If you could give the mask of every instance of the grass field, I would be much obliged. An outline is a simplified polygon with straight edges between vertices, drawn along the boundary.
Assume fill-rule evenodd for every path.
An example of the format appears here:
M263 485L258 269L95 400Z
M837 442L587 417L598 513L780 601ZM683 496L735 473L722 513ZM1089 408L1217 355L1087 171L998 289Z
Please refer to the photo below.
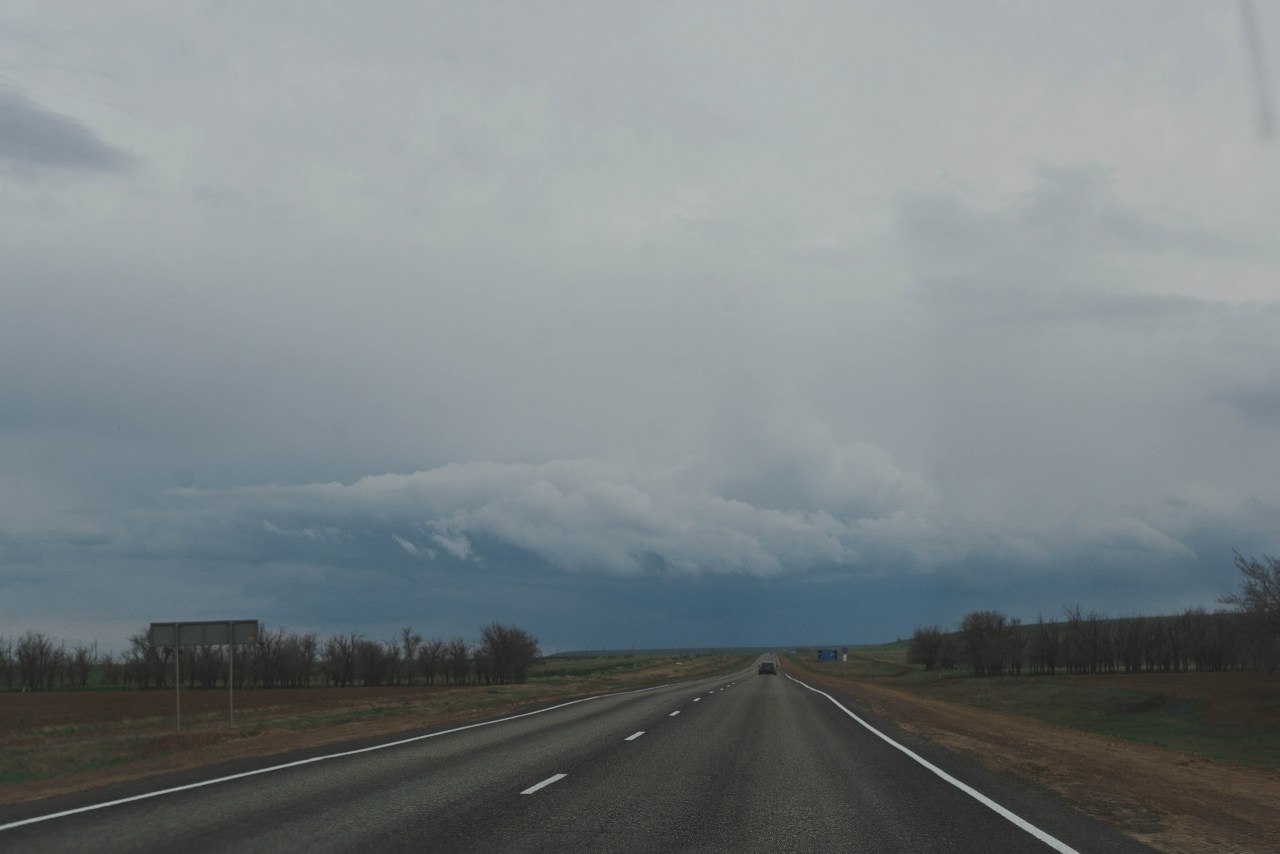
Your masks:
M854 680L871 680L923 696L1028 717L1063 726L1191 753L1213 759L1223 759L1280 772L1280 677L1261 672L1213 673L1185 673L1043 677L1021 676L976 678L963 671L928 672L907 663L907 641L888 645L850 647L849 662L803 663L803 667Z
M621 654L549 659L540 663L526 683L517 685L449 687L420 686L246 690L235 693L235 727L229 726L227 691L182 691L182 733L175 732L175 699L172 690L0 693L0 802L21 800L225 759L266 754L505 713L515 709L571 697L690 679L747 665L752 656L728 654L688 656Z

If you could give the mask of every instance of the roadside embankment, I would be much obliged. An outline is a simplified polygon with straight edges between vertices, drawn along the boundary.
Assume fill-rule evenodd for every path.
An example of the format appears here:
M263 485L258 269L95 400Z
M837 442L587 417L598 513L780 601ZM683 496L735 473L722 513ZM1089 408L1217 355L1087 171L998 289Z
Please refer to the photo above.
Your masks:
M939 745L973 759L994 770L1008 773L1055 791L1078 809L1111 825L1158 850L1172 854L1200 854L1207 851L1275 853L1280 834L1280 774L1267 769L1057 724L1026 715L927 696L921 683L904 680L907 670L893 668L891 660L851 661L848 667L788 655L784 662L795 676L820 686Z

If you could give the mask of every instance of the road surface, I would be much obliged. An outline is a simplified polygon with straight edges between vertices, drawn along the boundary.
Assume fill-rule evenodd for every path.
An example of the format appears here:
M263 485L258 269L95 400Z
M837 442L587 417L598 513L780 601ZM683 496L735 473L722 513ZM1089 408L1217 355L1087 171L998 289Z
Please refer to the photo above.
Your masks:
M579 701L531 714L428 734L396 744L337 756L319 753L280 769L269 760L201 776L188 774L70 798L0 807L0 850L8 852L80 850L111 851L771 851L958 852L1139 851L1149 850L1067 808L1051 796L1010 782L875 721L869 723L899 742L892 743L861 724L849 709L786 675L757 675L754 668L728 676Z

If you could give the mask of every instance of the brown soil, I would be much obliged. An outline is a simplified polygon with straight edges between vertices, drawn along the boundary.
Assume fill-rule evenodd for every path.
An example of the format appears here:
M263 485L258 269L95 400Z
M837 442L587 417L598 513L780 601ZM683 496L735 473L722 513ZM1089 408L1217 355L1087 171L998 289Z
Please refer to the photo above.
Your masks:
M433 689L398 689L394 699L380 689L345 689L341 698L330 697L324 689L281 692L272 691L244 692L266 695L237 707L237 725L233 728L225 724L226 707L222 705L223 724L186 725L183 731L138 736L130 731L138 719L122 717L152 706L154 698L143 692L45 695L54 720L73 720L81 726L89 722L119 725L115 733L94 727L83 734L49 733L47 729L0 738L0 747L99 742L111 738L128 740L132 759L116 767L99 768L0 786L0 803L18 802L74 792L163 773L187 769L222 761L264 756L417 728L425 729L481 715L496 715L556 698L555 692L523 695L517 700L484 705L482 712L456 692L470 693L470 689L448 689L457 703L446 705L411 696ZM353 721L310 729L295 729L279 724L277 716L351 712L358 714L362 708L376 708L389 703L408 703L401 713L392 717ZM156 726L173 727L172 695L167 693L168 717L155 718ZM250 720L249 705L273 713L264 723ZM15 716L3 702L0 715L0 733ZM77 700L59 709L56 700Z
M74 751L102 754L124 745L129 760L116 765L0 785L0 804L28 801L230 760L259 757L413 730L427 730L451 723L507 714L515 710L591 694L707 675L742 661L722 658L670 660L617 676L574 680L554 686L323 688L242 691L235 694L236 727L227 726L228 700L226 691L182 691L182 733L174 732L174 696L172 691L119 691L0 693L0 751L17 750L47 752L55 763Z
M1030 780L1058 793L1078 808L1158 850L1172 854L1198 854L1208 851L1272 854L1280 849L1280 775L1267 771L1061 727L1021 717L923 697L882 684L829 677L802 667L804 678L850 698L908 730L990 767ZM1270 712L1265 707L1274 686L1264 686L1262 704L1248 699L1224 704L1221 714L1247 716L1250 722ZM1219 699L1221 687L1208 680L1202 685L1207 699ZM1138 677L1144 690L1152 690L1161 677ZM1185 679L1176 692L1186 696Z

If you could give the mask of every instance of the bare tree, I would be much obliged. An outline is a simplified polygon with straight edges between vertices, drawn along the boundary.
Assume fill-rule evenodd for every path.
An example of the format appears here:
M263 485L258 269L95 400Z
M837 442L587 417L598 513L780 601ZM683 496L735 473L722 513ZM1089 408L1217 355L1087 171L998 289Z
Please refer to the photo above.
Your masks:
M389 645L370 639L359 639L355 645L356 672L363 685L367 687L381 686L385 684L392 672L392 662L388 653Z
M454 637L447 645L445 659L447 681L455 685L462 685L467 683L471 660L471 649L466 640L460 637Z
M284 629L271 630L264 627L258 638L257 643L253 645L254 660L249 669L260 685L265 688L277 687L284 683L285 645L286 634Z
M100 660L100 666L102 675L101 680L104 685L112 686L120 684L121 680L121 665L112 653L105 653Z
M53 647L50 640L51 651L45 666L45 690L53 690L55 681L58 682L59 687L65 686L65 682L68 671L69 658L66 652L65 643L60 643L58 647Z
M190 672L192 676L202 688L209 689L215 688L219 679L226 680L226 663L224 654L221 646L209 644L201 644L192 651L194 660Z
M44 687L52 661L54 652L52 641L41 632L28 631L18 642L16 649L16 656L21 684L24 691L38 691Z
M1248 629L1258 648L1259 664L1274 672L1280 662L1280 559L1265 555L1259 560L1252 557L1246 557L1233 550L1235 565L1242 575L1240 592L1220 598L1221 603L1235 606L1238 611L1246 615L1249 623Z
M1063 662L1067 670L1072 673L1084 673L1087 669L1087 647L1086 632L1082 610L1078 604L1064 608L1065 626L1062 638L1062 652Z
M1007 635L1009 631L1008 618L996 611L977 611L966 615L961 626L961 635L969 661L975 676L997 676L1003 673L1007 663L1008 641Z
M297 672L295 679L297 684L303 687L309 687L319 651L319 642L318 635L314 632L309 632L300 636L296 636Z
M17 670L17 665L12 638L0 637L0 673L4 678L6 690L12 690Z
M86 688L91 670L97 663L96 641L92 646L80 642L74 646L70 663L73 686L82 690Z
M935 625L925 628L917 628L912 636L908 652L908 663L923 664L926 671L930 671L940 666L945 642L941 628Z
M1085 621L1084 628L1084 651L1085 665L1090 673L1097 674L1103 669L1107 651L1107 639L1101 622L1101 618L1095 611L1090 611Z
M1242 575L1240 592L1223 597L1219 600L1225 604L1236 606L1239 610L1253 616L1259 626L1272 633L1280 633L1280 559L1264 555L1260 561L1252 557L1246 558L1238 552L1233 551L1236 566Z
M1148 634L1146 620L1141 617L1131 617L1119 621L1117 628L1117 640L1118 654L1125 673L1130 674L1140 672L1143 662L1143 652Z
M168 664L174 651L169 647L156 647L151 643L149 629L145 628L129 637L131 647L128 654L129 662L127 677L128 681L136 681L137 687L145 689L154 681L155 687L162 688L166 686Z
M1038 615L1035 631L1030 644L1030 670L1033 675L1054 675L1060 663L1061 635L1057 625L1045 622L1042 615Z
M1013 675L1021 675L1023 667L1027 645L1026 639L1021 630L1021 618L1009 618L1003 634L1002 656L1009 673Z
M414 633L410 627L405 627L401 630L400 641L401 646L400 653L400 658L405 684L411 685L413 681L414 670L417 665L418 657L418 651L423 642L421 635Z
M383 642L383 652L385 660L385 671L384 682L399 686L402 676L402 666L400 646L399 641L394 638Z
M537 639L519 627L500 624L495 622L483 628L481 642L476 650L477 670L483 671L485 681L503 684L524 682L530 669L540 655Z
M419 650L418 657L418 666L428 685L434 685L437 673L442 673L446 657L447 646L443 640L436 638L424 643Z
M339 635L329 638L325 644L323 654L323 666L326 682L339 687L345 687L353 684L355 677L355 650L361 639L360 635L353 633L347 636Z

